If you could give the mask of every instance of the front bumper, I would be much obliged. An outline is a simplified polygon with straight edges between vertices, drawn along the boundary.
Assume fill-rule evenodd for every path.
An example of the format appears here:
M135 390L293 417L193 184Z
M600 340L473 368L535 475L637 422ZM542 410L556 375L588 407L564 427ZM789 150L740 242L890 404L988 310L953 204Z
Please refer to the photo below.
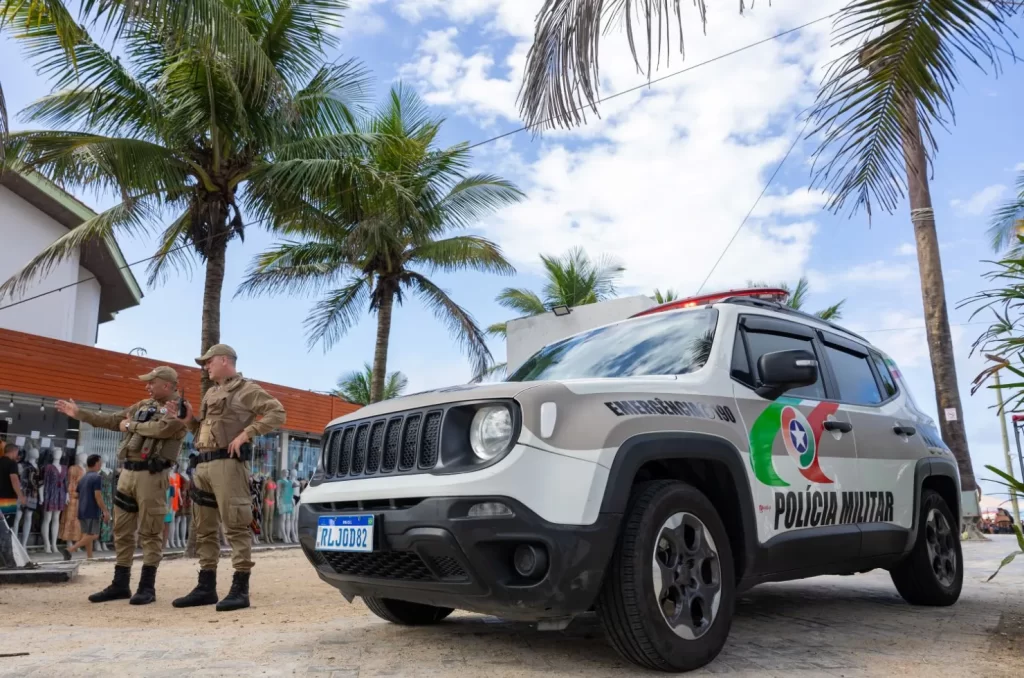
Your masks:
M580 614L591 608L616 541L621 515L602 513L592 525L562 525L546 522L518 501L502 496L479 496L395 500L390 502L334 503L302 503L299 508L299 542L321 579L348 595L396 599L529 621ZM375 549L373 553L323 553L314 550L316 524L319 516L370 513L375 514ZM517 575L511 557L517 546L524 543L543 546L548 551L547 573L532 582ZM469 507L484 502L500 502L512 509L514 516L467 518Z

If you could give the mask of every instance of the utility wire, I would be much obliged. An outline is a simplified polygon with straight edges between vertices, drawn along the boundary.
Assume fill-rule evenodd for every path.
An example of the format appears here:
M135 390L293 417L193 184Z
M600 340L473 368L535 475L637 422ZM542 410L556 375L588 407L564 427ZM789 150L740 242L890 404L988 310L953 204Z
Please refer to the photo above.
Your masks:
M654 85L674 77L778 39L839 15L841 10L794 27L760 40L721 54L704 61L700 62L619 92L597 99L594 103L599 104ZM547 118L509 131L467 146L467 151L551 122L555 120L555 115ZM579 112L589 107L589 105L580 105L570 109L570 112Z
M671 78L775 40L831 18L841 13L835 12L830 14L714 57L647 82L597 100L595 103L602 103L664 81ZM551 117L478 142L467 147L466 150L471 150L555 120ZM20 305L39 298L63 291L82 283L95 280L95 276L90 276L76 282L1 306L0 311ZM141 259L121 267L117 270L128 268L191 246L190 243L172 249L162 255L155 255ZM573 111L582 110L582 106L573 109Z
M1 311L56 293L69 289L83 283L98 279L93 274L78 281L7 304L0 307ZM168 255L186 248L194 247L193 243L189 242L169 250L163 253L158 253L118 267L117 271L128 269L159 257ZM258 221L243 225L243 228L260 223L263 219ZM208 244L215 235L212 234L205 239Z
M751 216L762 198L779 173L799 141L803 136L812 118L808 117L800 131L794 138L786 153L778 164L745 216L722 251L695 294L699 295L707 283L744 226Z

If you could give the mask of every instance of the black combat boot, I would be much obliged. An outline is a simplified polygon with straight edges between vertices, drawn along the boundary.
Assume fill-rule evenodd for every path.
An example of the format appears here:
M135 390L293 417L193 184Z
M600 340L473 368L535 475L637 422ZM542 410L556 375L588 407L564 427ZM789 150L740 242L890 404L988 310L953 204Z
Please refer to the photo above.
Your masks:
M235 571L233 577L232 586L227 596L216 604L216 611L231 611L250 607L249 596L249 586L250 572Z
M137 591L129 601L131 605L143 605L155 602L156 598L155 593L155 586L156 566L151 566L145 565L142 567L139 585Z
M132 593L130 587L130 582L131 568L127 566L116 565L112 582L109 586L102 590L89 596L89 601L95 603L132 598Z
M190 593L185 596L172 601L173 607L180 608L215 604L219 601L216 589L216 570L200 570L198 578L198 584Z

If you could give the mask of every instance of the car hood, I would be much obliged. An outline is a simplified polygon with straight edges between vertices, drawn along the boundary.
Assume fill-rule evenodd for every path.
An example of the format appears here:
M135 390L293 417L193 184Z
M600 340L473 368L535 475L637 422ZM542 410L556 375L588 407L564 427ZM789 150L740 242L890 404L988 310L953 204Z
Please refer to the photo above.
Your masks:
M525 391L538 386L540 382L500 382L495 383L452 386L391 399L363 407L351 413L330 422L329 427L339 423L359 420L388 414L395 412L456 402L493 398L512 398Z

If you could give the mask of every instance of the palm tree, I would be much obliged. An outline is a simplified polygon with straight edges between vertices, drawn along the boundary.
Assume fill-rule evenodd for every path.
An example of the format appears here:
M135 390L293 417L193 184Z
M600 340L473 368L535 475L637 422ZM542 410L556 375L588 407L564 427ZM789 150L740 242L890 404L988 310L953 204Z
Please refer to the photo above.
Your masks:
M221 298L228 241L244 237L246 226L261 223L272 229L292 226L310 212L309 193L334 194L337 206L356 214L363 191L402 193L400 185L359 164L367 139L352 129L353 109L360 102L368 80L359 62L325 63L325 51L336 46L341 4L324 0L293 0L279 3L229 0L85 0L83 11L110 11L104 26L114 32L117 55L94 41L83 24L70 41L59 28L60 2L45 2L57 9L27 19L24 8L43 0L7 0L4 7L21 19L7 23L16 38L24 39L41 75L53 78L55 90L24 110L26 120L55 128L10 134L4 163L15 170L38 171L66 188L117 192L122 201L58 239L0 287L0 296L19 294L30 282L89 243L112 238L118 233L145 234L165 215L170 216L149 269L149 284L164 279L170 268L188 268L195 253L205 267L201 351L220 341Z
M654 301L659 304L663 304L678 300L681 298L676 290L669 288L664 293L659 289L655 289L653 297Z
M573 307L602 301L613 297L617 294L616 283L625 268L613 259L605 256L593 261L581 247L574 247L561 256L540 255L546 280L541 297L532 291L521 288L506 288L497 297L498 303L525 316L539 315L559 306ZM506 322L489 325L487 332L495 336L506 337Z
M339 378L336 389L332 393L337 397L358 405L367 405L371 403L371 387L373 380L372 364L365 362L363 370L355 370ZM387 374L384 386L380 400L388 400L402 395L408 384L408 378L400 371L395 371Z
M927 337L939 411L962 410L957 383L936 231L926 172L937 146L931 128L952 117L952 93L959 80L957 55L980 67L989 64L997 71L1010 20L1024 11L1024 3L1006 0L852 0L838 13L833 32L835 43L849 50L830 65L810 119L816 123L810 134L822 135L815 165L815 183L830 192L829 208L838 212L846 205L865 209L869 217L875 204L891 214L908 194L917 246ZM647 44L646 74L650 77L656 51L659 62L663 45L670 50L677 27L682 50L682 4L650 0L547 0L538 16L519 103L528 126L581 124L586 107L595 110L599 98L598 41L609 28L624 27L637 69L645 71L636 50L637 34L644 31ZM976 487L962 416L951 422L940 417L941 434L957 458L964 491L974 491ZM705 0L695 1L701 23L707 24Z
M423 300L466 350L477 374L493 363L482 332L469 313L419 270L452 272L469 269L508 275L515 272L494 243L475 235L448 235L524 197L512 183L492 175L466 173L470 158L466 143L443 149L433 147L443 120L431 117L417 96L399 85L373 115L359 122L359 130L383 140L367 147L362 163L378 173L398 172L411 201L397 200L394 190L365 190L366 215L353 221L344 205L338 206L332 193L321 200L320 217L299 222L289 232L304 238L300 241L284 241L257 257L238 293L303 292L330 286L307 318L309 346L322 342L326 351L368 310L378 315L370 400L375 403L383 397L393 308L411 292Z
M1006 202L995 211L989 231L992 240L993 248L996 252L1000 252L1009 247L1013 247L1011 254L1022 255L1024 251L1021 247L1019 237L1024 234L1024 171L1021 171L1017 178L1016 183L1017 196L1013 199Z
M748 287L756 287L775 288L785 290L788 294L785 306L797 310L802 310L810 290L809 281L805 276L801 276L796 285L791 288L788 283L771 284L760 282L748 281ZM842 317L842 309L846 300L844 299L828 307L812 314L825 321L839 321Z

